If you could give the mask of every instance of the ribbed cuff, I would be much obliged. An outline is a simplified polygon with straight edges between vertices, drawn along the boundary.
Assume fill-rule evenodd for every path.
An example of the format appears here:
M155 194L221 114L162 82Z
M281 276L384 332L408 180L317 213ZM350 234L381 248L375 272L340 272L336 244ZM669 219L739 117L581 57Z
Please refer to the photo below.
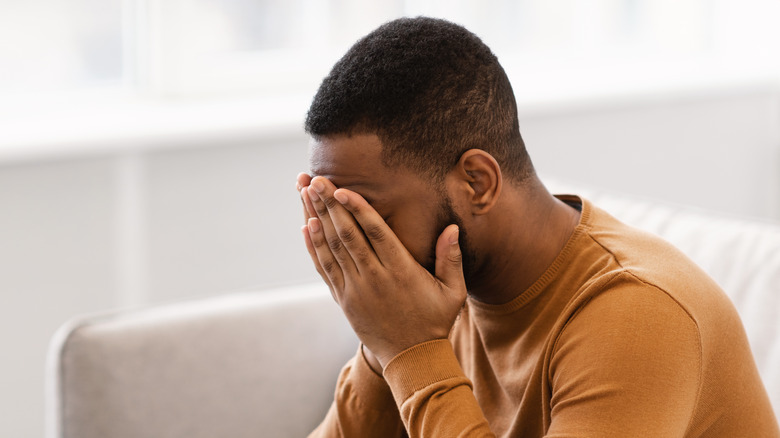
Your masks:
M399 406L416 392L428 386L447 379L456 378L466 378L456 357L450 341L446 338L422 343L405 350L392 359L384 368L384 377L391 389L397 405Z

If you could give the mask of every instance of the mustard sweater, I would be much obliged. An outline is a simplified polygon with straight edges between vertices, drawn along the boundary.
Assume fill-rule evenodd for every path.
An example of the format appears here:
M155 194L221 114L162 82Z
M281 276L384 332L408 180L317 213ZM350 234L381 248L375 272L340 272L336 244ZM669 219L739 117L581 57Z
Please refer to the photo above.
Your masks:
M583 202L581 221L566 245L546 272L528 289L507 304L489 305L469 299L448 340L437 340L414 346L390 360L381 376L373 372L360 352L344 367L338 379L335 400L322 424L310 436L316 437L448 437L780 437L780 431L756 367L740 320L730 300L707 275L667 242L627 226L582 199L560 197Z

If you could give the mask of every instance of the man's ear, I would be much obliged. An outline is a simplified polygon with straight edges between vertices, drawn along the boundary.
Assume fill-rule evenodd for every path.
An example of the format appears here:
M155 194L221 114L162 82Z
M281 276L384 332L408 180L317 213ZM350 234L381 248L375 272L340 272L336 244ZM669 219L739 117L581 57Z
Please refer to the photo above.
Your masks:
M503 180L500 166L492 155L482 149L470 149L462 154L455 168L449 174L450 188L455 190L458 196L465 196L461 200L467 202L472 214L477 215L486 214L496 203L501 192Z

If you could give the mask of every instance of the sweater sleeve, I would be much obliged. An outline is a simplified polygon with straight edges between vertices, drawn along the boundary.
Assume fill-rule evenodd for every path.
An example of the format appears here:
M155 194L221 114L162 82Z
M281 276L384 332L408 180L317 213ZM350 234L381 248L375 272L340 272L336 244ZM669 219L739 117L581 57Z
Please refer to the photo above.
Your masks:
M472 384L462 371L449 340L443 339L420 344L401 353L390 361L385 368L384 375L391 389L403 422L411 437L494 437L472 391Z
M365 437L388 438L399 438L406 435L389 387L383 378L371 369L363 354L361 345L356 355L345 365L338 378L334 400L323 422L310 434L308 438L361 438Z

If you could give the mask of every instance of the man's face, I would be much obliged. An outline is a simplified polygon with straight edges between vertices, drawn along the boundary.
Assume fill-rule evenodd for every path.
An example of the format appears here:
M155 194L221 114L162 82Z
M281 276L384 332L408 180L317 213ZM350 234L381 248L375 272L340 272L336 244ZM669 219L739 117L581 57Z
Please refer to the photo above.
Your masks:
M439 235L448 224L457 223L461 228L461 236L465 235L462 225L442 187L404 167L389 168L383 164L381 157L381 143L378 137L372 134L357 134L350 136L331 136L312 142L310 152L311 175L327 177L337 187L349 189L363 196L383 218L417 262L433 274L435 263L435 244ZM467 251L461 238L461 249L465 256Z

